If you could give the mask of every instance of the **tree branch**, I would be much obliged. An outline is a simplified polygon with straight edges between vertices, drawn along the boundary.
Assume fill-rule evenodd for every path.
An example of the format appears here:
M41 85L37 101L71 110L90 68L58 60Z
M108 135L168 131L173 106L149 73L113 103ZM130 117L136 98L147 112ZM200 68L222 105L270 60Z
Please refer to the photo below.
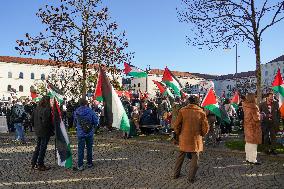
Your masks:
M284 7L284 1L281 3L280 3L278 8L274 15L272 20L270 24L266 25L260 32L259 36L261 37L261 36L265 30L277 23L284 19L284 16L280 18L277 20L276 21L277 16L281 13L281 8Z

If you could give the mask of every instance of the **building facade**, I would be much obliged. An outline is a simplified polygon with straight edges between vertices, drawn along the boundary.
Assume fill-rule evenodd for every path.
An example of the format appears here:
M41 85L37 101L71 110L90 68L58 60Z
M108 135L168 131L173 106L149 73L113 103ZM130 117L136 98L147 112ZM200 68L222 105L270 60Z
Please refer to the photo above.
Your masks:
M5 101L10 100L14 98L31 98L31 89L36 87L39 84L46 84L47 79L51 80L54 75L56 69L58 74L60 71L67 70L66 74L67 73L75 77L75 78L82 74L80 65L75 63L69 64L65 63L59 64L53 61L40 59L24 58L16 57L0 56L0 100ZM88 67L87 72L90 74L97 74L97 65L92 65ZM109 78L115 78L121 85L122 81L121 74L115 74L114 77ZM64 76L62 76L61 80L65 80ZM108 73L109 77L112 74Z
M214 83L214 87L217 95L221 96L224 92L226 97L230 98L234 93L235 90L237 89L241 94L252 93L256 92L256 79L254 71L243 72L235 74L221 75L211 75L205 74L184 72L172 71L173 74L177 77L187 93L192 94L205 94L212 85L212 81ZM161 81L163 74L163 70L157 69L153 69L149 71L148 78L130 78L131 82L128 85L129 88L136 92L141 91L146 91L153 96L158 90L157 86L151 81L154 80ZM284 76L284 55L283 55L265 64L261 64L262 80L262 89L264 93L268 92L270 89L278 68L281 70L282 76Z
M38 83L43 83L53 75L53 70L64 69L70 69L77 70L77 74L81 74L81 69L79 64L62 64L58 68L58 63L48 60L14 57L0 56L0 100L9 100L14 97L20 98L21 97L25 98L30 96L31 88L35 87ZM172 72L177 78L183 86L185 92L189 94L205 94L210 87L214 86L217 95L220 96L225 92L226 97L230 98L236 89L237 89L243 94L256 91L256 79L254 71L243 72L235 74L221 75L214 75L195 73L172 71ZM125 90L131 90L137 93L140 91L147 91L151 97L154 97L158 89L152 80L160 81L162 80L163 72L165 70L157 69L151 69L147 78L122 78L120 72L113 77L109 78L116 78L120 84L122 84ZM270 90L271 86L278 68L281 70L282 76L284 76L284 55L283 55L265 64L261 64L262 80L263 92L266 92ZM92 74L97 74L97 73L93 66L87 70Z

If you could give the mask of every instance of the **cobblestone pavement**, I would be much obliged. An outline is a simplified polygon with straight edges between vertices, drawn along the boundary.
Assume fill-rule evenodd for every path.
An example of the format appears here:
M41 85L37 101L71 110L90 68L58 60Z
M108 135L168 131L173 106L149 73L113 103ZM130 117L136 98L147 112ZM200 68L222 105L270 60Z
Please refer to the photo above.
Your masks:
M253 188L284 188L284 163L283 159L271 159L261 156L262 165L255 166L244 163L244 154L236 153L228 153L220 152L208 149L202 154L196 182L193 184L187 183L187 176L189 164L189 159L184 162L183 168L179 179L172 179L172 172L175 160L177 156L177 148L170 144L161 143L137 140L124 140L117 137L99 136L95 139L94 149L94 167L80 172L58 167L55 162L54 147L54 141L50 141L46 158L46 163L52 167L51 170L45 172L31 171L30 166L30 161L35 145L35 139L32 137L28 137L28 145L13 144L11 136L4 136L0 134L0 189L5 188L69 188L91 188L144 189L149 188L153 189L164 188L174 189L183 188ZM71 136L74 163L76 163L76 138Z

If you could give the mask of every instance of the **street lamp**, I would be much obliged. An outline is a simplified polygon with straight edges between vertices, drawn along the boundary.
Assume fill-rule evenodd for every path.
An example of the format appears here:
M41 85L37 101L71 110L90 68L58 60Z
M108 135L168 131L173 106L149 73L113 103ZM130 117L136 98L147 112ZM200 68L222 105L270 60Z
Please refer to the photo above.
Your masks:
M147 75L146 78L146 91L148 94L148 76L150 69L151 71L150 65L147 65L146 70Z
M237 80L238 68L238 59L240 56L238 54L238 45L236 42L235 47L235 70L236 68L235 73L236 84L236 88L237 90L237 86L238 78ZM225 50L230 50L230 48L225 48Z

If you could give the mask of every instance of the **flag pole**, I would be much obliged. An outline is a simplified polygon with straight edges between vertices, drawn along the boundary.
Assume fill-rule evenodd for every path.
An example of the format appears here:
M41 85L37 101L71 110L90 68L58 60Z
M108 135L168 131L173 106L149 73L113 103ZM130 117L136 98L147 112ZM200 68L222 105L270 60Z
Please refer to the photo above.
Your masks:
M54 111L54 105L56 102L55 103L55 98L53 98L53 105L52 109L53 113L52 111L53 115L52 113L53 117L53 124L55 128L54 127L55 133L55 137L54 141L55 147L54 151L55 159L55 163L57 160L57 151L56 153L57 147L56 137L57 139L56 135L57 137L57 128L54 123L54 113L55 109Z

